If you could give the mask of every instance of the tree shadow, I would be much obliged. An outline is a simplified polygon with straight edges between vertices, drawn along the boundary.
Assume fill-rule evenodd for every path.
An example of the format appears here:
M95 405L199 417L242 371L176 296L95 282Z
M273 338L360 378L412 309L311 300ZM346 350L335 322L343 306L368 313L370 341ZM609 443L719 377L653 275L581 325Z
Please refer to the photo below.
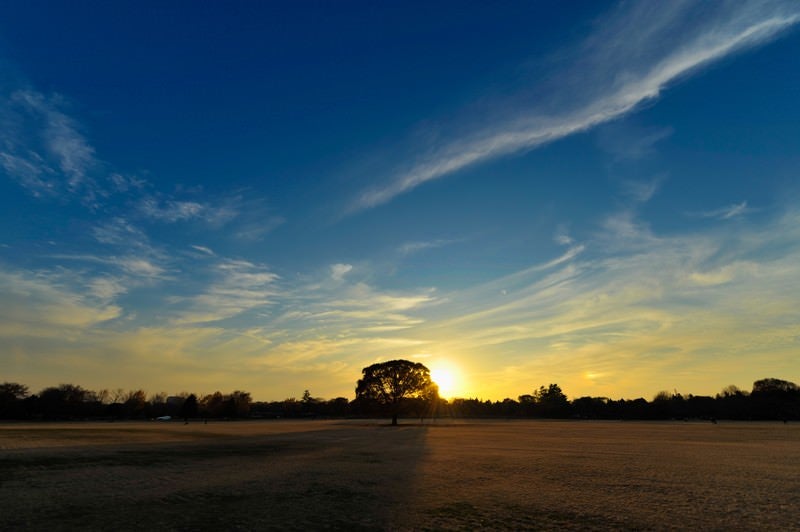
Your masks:
M1 529L81 529L248 530L346 529L351 530L397 529L411 500L418 466L424 458L427 426L406 423L393 427L383 424L309 422L307 430L249 435L244 437L210 438L204 441L135 444L119 447L74 447L27 454L23 452L2 465L7 481L0 484Z

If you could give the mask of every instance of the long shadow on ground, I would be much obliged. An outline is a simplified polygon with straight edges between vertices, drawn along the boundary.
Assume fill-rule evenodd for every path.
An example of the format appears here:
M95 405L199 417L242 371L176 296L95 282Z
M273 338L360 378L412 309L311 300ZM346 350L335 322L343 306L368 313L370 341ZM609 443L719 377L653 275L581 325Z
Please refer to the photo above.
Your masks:
M126 446L91 446L9 453L0 458L0 530L145 530L312 530L325 529L370 530L391 528L407 501L412 478L423 453L426 427L414 426L389 427L372 424L328 426L318 431L311 422L308 431L240 437L209 438L205 441L137 444Z

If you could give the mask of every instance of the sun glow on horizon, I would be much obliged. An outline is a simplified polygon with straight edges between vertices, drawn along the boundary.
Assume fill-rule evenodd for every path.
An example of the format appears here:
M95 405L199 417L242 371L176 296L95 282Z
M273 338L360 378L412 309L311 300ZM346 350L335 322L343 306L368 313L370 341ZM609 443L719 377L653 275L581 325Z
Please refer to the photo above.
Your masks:
M449 399L463 392L463 378L459 369L457 366L447 361L442 361L431 365L430 371L431 379L439 387L439 394L442 398Z

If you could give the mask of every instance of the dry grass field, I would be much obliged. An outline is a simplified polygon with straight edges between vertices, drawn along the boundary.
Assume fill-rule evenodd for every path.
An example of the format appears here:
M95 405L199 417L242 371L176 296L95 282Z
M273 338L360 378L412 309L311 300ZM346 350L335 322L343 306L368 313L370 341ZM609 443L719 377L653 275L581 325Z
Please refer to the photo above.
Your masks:
M692 529L715 530L800 530L800 425L773 423L688 423L516 421L442 422L394 427L360 421L262 421L183 425L179 422L19 424L0 424L0 530L349 530Z

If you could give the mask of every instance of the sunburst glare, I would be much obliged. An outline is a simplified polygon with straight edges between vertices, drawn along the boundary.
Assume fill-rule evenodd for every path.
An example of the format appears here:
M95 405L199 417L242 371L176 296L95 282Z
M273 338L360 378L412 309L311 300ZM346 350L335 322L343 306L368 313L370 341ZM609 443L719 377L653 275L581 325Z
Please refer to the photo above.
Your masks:
M442 361L431 365L430 371L432 380L438 385L440 396L444 398L451 398L456 394L460 392L462 387L462 378L459 370L456 366L449 362Z

